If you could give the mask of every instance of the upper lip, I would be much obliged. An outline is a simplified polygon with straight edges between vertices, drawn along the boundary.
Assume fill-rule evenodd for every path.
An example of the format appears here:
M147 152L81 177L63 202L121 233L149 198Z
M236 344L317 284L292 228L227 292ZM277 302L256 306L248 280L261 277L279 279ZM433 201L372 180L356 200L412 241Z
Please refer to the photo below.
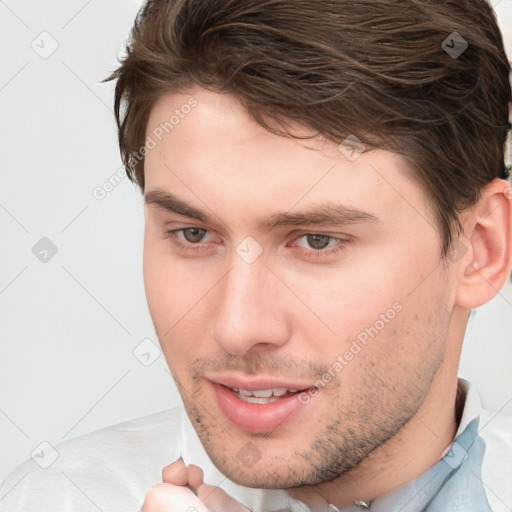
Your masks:
M299 391L306 390L314 386L312 384L301 382L285 381L274 378L254 377L243 377L243 378L232 375L211 375L205 377L212 382L218 384L231 388L236 388L250 391L259 390L281 388L288 389L295 389Z

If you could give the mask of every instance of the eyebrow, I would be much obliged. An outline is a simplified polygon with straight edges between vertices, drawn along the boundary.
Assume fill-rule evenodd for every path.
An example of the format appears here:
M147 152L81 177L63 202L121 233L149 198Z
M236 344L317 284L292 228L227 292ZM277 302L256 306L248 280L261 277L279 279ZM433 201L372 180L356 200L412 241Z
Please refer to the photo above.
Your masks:
M312 225L335 226L365 222L374 222L380 220L375 215L358 209L334 203L329 202L308 208L300 212L291 213L291 211L275 213L267 217L256 217L256 226L262 230L270 230L279 226ZM215 217L206 211L197 208L180 199L174 195L161 189L155 189L145 193L145 204L154 205L169 212L198 220L206 224L216 224Z

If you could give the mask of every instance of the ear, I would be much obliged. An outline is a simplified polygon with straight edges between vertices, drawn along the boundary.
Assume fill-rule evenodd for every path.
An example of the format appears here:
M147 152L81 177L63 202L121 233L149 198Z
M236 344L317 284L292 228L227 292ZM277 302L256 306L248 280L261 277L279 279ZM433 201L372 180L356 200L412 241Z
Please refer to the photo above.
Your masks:
M468 309L474 309L488 302L498 294L506 282L512 270L512 187L506 180L496 179L482 188L480 200L463 215L464 221L465 236L460 240L458 254L463 253L463 257L457 262L457 269L459 284L456 297L456 304Z

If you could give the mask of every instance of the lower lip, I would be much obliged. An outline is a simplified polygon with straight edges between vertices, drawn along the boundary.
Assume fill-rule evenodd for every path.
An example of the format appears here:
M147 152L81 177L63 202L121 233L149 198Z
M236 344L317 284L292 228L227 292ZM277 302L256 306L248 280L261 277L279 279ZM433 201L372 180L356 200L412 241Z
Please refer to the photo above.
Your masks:
M274 431L290 421L304 406L298 400L299 393L283 397L276 401L266 404L254 404L245 402L239 399L237 394L227 387L218 384L212 383L216 393L218 405L226 417L236 426L244 430L255 433L268 433Z

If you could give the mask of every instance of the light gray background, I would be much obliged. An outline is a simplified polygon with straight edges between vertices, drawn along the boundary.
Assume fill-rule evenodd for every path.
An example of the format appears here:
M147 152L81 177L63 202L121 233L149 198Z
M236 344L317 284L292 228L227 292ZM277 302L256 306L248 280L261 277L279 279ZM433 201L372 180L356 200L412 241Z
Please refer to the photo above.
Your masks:
M137 0L0 0L0 107L1 111L0 146L1 153L0 228L2 244L0 258L0 480L44 441L54 444L112 424L156 412L179 403L179 398L159 350L145 300L142 276L143 205L140 193L125 177L101 199L97 189L121 171L112 108L113 84L99 83L113 69L141 1ZM477 384L486 407L512 412L512 286L508 285L494 301L477 312L472 320L465 343L460 373ZM512 56L512 0L493 1ZM57 247L57 253L44 262L44 241L37 258L31 249L45 236ZM133 352L147 354L138 359Z

